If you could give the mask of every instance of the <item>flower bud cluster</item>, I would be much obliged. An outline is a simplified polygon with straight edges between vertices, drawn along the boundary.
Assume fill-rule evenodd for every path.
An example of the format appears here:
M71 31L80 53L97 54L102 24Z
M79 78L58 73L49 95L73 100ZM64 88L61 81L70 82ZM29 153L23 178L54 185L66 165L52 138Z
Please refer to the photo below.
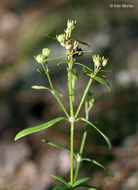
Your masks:
M73 41L69 40L68 39L65 43L66 54L69 55L71 55L73 52L73 45L74 47Z
M65 31L65 33L58 35L56 37L58 41L61 45L61 46L65 47L66 44L66 49L71 49L69 45L68 47L68 44L65 43L67 39L67 42L71 36L71 33L72 31L75 27L76 21L74 20L68 20L67 23L67 27Z
M56 36L58 41L61 45L62 46L64 47L65 46L66 34L61 34Z
M60 44L61 46L65 47L66 53L68 55L74 54L72 53L75 52L77 49L79 45L79 42L75 41L77 40L72 40L70 39L72 30L74 29L76 24L76 20L68 20L67 23L67 27L65 31L65 33L58 35L56 35L57 40Z
M93 61L96 67L99 68L103 66L104 67L107 65L108 59L107 59L103 57L105 56L101 57L99 55L95 55L91 58L93 58Z
M46 56L44 57L47 58L50 53L50 49L46 48L45 47L42 51L42 55Z
M40 64L43 64L46 60L46 59L50 53L50 49L46 48L45 47L42 51L42 54L40 54L35 57L36 61Z

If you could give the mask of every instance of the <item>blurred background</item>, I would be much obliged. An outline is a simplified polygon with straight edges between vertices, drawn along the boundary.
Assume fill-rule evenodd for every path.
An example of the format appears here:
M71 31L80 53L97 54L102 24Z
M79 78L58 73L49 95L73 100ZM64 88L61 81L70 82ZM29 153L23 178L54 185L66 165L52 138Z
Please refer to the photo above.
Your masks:
M112 89L109 94L105 87L94 82L91 88L91 91L96 99L96 105L90 113L90 120L97 124L103 132L109 136L113 145L113 149L109 151L103 139L93 129L89 129L87 141L85 148L85 155L106 165L112 170L114 177L112 178L99 168L84 162L79 172L79 177L91 176L93 179L90 184L102 187L103 190L138 190L138 122L137 118L138 110L138 93L137 89L138 85L138 3L135 1L124 1L123 3L134 5L127 8L116 8L113 4L122 4L121 0L120 1L96 0L26 0L0 0L0 190L49 190L53 187L59 184L49 174L55 174L60 175L65 178L69 179L70 158L68 153L57 149L41 142L42 138L54 141L69 147L69 126L62 122L50 128L45 131L30 135L20 140L14 142L14 136L21 130L50 120L64 114L50 93L42 91L36 91L30 88L33 85L44 85L48 86L48 82L45 76L40 74L35 70L41 66L35 62L34 56L40 53L43 48L47 47L51 49L50 57L58 56L65 53L63 48L55 41L50 40L46 38L45 33L49 33L54 35L62 33L66 26L67 19L77 19L77 24L72 36L89 44L90 48L80 45L83 50L92 49L93 53L99 54L109 58L109 63L107 67L111 72L106 74L106 79L110 84ZM61 91L65 96L61 99L68 110L68 102L66 98L68 93L66 85L66 65L56 66L56 61L51 61L49 65L50 69L50 74L55 88ZM75 107L80 99L84 88L88 80L79 66L75 68L79 71L79 79L76 85L76 92ZM82 131L82 126L75 129L75 151L79 148ZM91 66L92 62L91 54L85 53L79 61L87 65ZM80 115L85 114L82 108Z

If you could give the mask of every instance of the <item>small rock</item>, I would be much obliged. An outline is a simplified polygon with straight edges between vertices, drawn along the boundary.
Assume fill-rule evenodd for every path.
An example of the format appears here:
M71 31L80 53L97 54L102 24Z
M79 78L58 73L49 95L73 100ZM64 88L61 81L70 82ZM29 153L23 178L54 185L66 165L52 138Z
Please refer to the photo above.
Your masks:
M0 173L6 176L6 175L10 175L13 174L20 165L21 164L26 160L26 158L30 156L31 152L29 147L26 143L22 142L4 142L0 143Z

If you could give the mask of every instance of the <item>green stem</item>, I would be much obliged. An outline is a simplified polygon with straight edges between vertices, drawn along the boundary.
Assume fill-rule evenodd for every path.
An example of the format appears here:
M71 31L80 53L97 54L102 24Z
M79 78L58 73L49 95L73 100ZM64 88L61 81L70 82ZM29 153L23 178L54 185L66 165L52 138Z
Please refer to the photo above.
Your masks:
M87 135L87 131L88 125L86 124L84 128L83 136L82 139L80 147L79 154L80 158L82 157L83 152L85 143L86 141ZM77 163L77 164L74 177L74 183L76 181L78 174L80 166L81 160L82 159L80 159L79 159ZM89 119L89 115L88 102L86 102L85 107L85 112L86 116L85 116L87 120Z
M49 71L47 64L46 65L46 69L42 63L42 66L46 74L51 88L53 92L53 94L59 104L67 117L68 119L69 117L69 115L66 110L64 106L61 101L57 95L54 91L54 89L50 78Z
M80 158L77 160L77 164L74 177L74 182L76 181L80 166L82 154L83 154L84 146L86 141L87 133L87 125L85 125L85 126L82 139L79 153ZM81 100L75 115L75 117L76 119L78 115L84 101L90 87L93 80L94 79L90 78L86 88L84 92ZM88 103L86 103L85 110L86 115L86 119L88 119L89 114ZM94 71L96 71L94 75L96 75L98 71L96 70Z
M70 60L68 72L68 83L69 95L70 111L70 118L73 120L70 120L71 124L70 133L70 183L72 187L73 185L73 180L74 164L74 121L73 117L74 119L73 104L73 96L72 81L72 72L71 74L72 66L72 56L70 56Z
M74 153L74 122L72 122L71 125L71 134L70 141L71 139L70 146L70 152L71 150L70 159L70 183L72 187L73 184L74 175L73 177L74 168L74 155L73 157Z
M75 117L76 119L78 115L84 101L88 91L93 80L94 79L90 78L86 88L83 95L78 108L75 115Z
M66 57L67 55L68 54L64 54L62 55L57 57L49 58L45 60L46 62L52 60L59 59L63 57Z

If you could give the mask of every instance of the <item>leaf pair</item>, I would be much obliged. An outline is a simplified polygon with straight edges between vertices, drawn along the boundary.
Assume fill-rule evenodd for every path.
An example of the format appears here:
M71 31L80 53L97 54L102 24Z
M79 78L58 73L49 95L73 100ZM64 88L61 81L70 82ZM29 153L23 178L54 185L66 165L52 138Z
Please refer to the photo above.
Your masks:
M111 176L113 176L112 172L106 167L100 163L95 160L92 160L88 158L82 158L81 161L87 161L92 163L102 168L103 170L104 168L104 172L105 171ZM52 141L46 140L47 139L42 139L42 142L46 143L51 146L58 148L59 148L68 152L70 152L70 149L66 147ZM74 157L76 158L77 161L77 155L78 154L74 153Z
M67 118L63 117L59 117L50 121L37 126L26 129L25 128L22 132L21 130L16 136L15 139L16 140L30 134L46 129L50 127L56 123L63 120L67 120ZM99 129L92 123L86 119L84 118L78 118L77 121L80 120L81 120L87 123L99 132L103 137L106 141L110 150L112 147L111 143L108 137Z
M59 176L55 175L51 175L52 177L58 180L63 183L66 187L57 187L52 190L63 190L61 189L68 190L75 189L79 187L83 187L90 188L94 190L101 190L99 188L95 187L92 186L85 183L86 182L92 179L91 177L87 177L80 179L75 182L74 183L72 187L66 180Z

